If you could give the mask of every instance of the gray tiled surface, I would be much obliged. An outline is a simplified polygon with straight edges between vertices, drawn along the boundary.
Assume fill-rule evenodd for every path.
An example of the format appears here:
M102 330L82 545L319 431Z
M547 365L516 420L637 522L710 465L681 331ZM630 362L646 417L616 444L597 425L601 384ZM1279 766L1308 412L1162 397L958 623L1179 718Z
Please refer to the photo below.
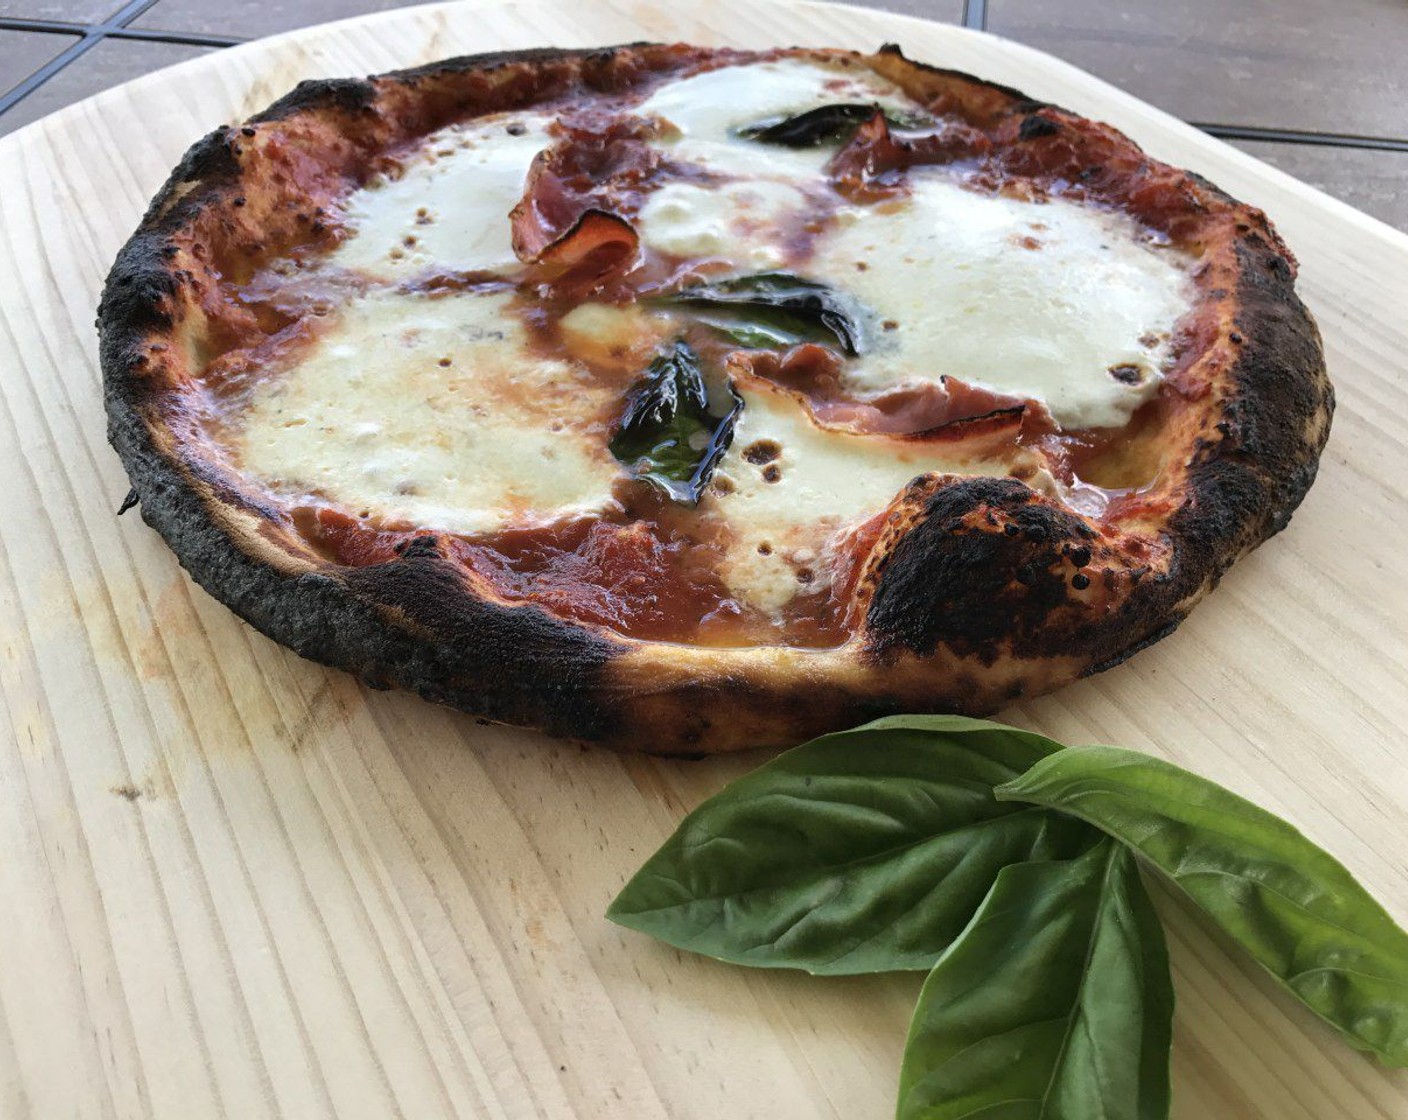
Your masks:
M76 41L76 36L41 34L0 30L0 92L15 85ZM4 130L5 118L0 116L0 131Z
M169 31L191 31L247 38L267 35L311 24L394 8L423 0L270 0L263 2L237 0L227 3L213 3L209 0L161 0L134 22L132 26ZM962 16L963 0L853 0L865 6L950 22L957 22Z
M1180 116L1199 122L1408 138L1408 0L987 0L988 28L1064 58ZM1403 229L1408 230L1408 153L1247 141L1241 148ZM159 0L131 24L150 33L188 33L249 39L301 26L401 6L407 0ZM203 53L203 47L106 39L0 118L0 135L109 86ZM0 30L0 96L74 41L67 36ZM0 17L29 17L78 23L100 21L122 8L124 0L0 0ZM866 6L951 22L962 20L965 0L850 0Z
M943 22L958 23L962 21L964 8L964 0L841 0L855 5Z
M1235 146L1387 223L1408 232L1408 152L1389 152L1293 144L1239 141Z
M80 23L101 22L122 7L124 0L0 0L0 17L16 17Z
M89 51L77 62L67 67L0 118L0 134L12 131L66 105L150 72L208 52L208 48L203 48L162 43L127 41L107 39Z
M269 0L262 2L239 0L223 3L210 0L162 0L135 21L132 26L169 31L190 31L244 38L260 37L309 25L405 6L424 0Z
M1174 114L1195 121L1408 137L1408 2L1398 0L989 0L987 29L1051 52Z

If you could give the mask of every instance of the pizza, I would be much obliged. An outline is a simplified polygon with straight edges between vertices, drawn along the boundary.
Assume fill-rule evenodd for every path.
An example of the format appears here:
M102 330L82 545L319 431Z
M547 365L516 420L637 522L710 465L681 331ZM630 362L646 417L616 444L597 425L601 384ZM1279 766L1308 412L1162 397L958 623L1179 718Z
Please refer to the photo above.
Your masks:
M897 710L983 714L1117 664L1174 629L1236 559L1285 526L1313 479L1334 403L1316 327L1294 290L1296 262L1263 215L1195 175L1154 161L1115 129L965 74L917 63L889 45L874 53L639 44L592 51L542 50L461 58L363 80L309 81L244 124L217 130L190 148L115 261L98 312L109 431L143 512L196 581L259 630L307 657L493 720L625 749L687 755L792 742Z

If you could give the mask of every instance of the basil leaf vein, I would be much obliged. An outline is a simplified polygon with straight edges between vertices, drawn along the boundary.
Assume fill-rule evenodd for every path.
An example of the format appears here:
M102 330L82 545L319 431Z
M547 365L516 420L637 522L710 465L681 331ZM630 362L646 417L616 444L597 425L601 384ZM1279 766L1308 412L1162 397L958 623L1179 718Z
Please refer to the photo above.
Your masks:
M960 717L894 717L811 741L776 758L699 806L627 885L607 912L612 920L685 949L740 964L801 969L827 975L928 968L966 925L1002 867L1014 862L1072 857L1097 842L1097 833L1073 819L1039 809L997 803L991 792L1056 747L1040 736Z
M1047 758L996 791L1001 800L1041 805L1077 816L1127 844L1165 874L1273 976L1356 1047L1374 1052L1385 1064L1408 1067L1408 936L1341 864L1283 820L1207 780L1164 761L1115 747L1074 747Z
M999 1116L1013 1120L1165 1120L1170 1103L1169 1070L1173 993L1162 929L1128 849L1106 838L1080 858L1068 861L1021 863L1004 868L969 925L936 963L922 990L905 1049L897 1110L897 1120L953 1120Z

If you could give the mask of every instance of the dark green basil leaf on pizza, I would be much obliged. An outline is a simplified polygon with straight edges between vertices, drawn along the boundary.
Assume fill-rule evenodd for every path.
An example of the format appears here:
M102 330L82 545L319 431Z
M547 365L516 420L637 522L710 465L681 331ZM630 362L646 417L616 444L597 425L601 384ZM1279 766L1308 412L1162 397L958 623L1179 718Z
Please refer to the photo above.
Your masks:
M720 317L722 313L731 322L775 333L788 344L809 341L836 346L849 357L858 355L864 341L860 307L855 302L825 284L784 272L767 272L688 286L660 301Z
M860 125L880 111L880 107L872 103L837 103L821 106L798 114L770 116L735 129L735 134L741 138L793 148L805 148L843 141ZM883 110L886 120L893 128L914 129L933 123L931 119L912 113Z
M1024 863L1004 868L973 920L937 962L923 988L911 1025L901 1072L897 1120L976 1120L983 1118L1090 1120L1166 1120L1169 1107L1169 1060L1173 995L1163 932L1129 851L1107 838L1081 857L1069 861Z
M817 739L778 756L698 807L627 885L607 912L612 920L691 951L740 964L838 974L928 968L968 923L1004 866L1017 861L1070 858L1099 841L1097 832L1061 814L997 803L991 789L1017 775L1057 746L1038 735L958 716L893 717Z
M773 315L765 311L762 315L751 314L747 311L733 311L725 308L711 309L697 307L691 309L693 319L722 335L739 346L751 349L773 350L786 349L801 343L817 340L816 333L802 324L790 324L785 314Z
M1126 844L1165 873L1228 934L1310 1008L1338 1029L1353 1046L1375 1052L1387 1065L1408 1066L1408 936L1340 863L1286 822L1225 789L1169 763L1114 747L1075 747L1045 759L996 792L1004 800L1038 804L1082 818Z
M730 385L718 395L726 398L715 408L696 353L682 340L653 359L640 383L632 390L619 426L608 447L617 460L626 465L635 477L656 486L676 502L695 505L732 440L733 429L744 402Z

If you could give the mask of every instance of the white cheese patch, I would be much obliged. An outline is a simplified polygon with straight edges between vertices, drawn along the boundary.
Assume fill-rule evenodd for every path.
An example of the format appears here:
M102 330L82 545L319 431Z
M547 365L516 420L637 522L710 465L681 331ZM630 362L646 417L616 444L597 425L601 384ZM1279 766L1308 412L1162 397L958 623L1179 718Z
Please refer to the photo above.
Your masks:
M1006 475L1008 469L1001 464L965 462L956 458L950 448L878 435L860 435L820 427L795 397L757 384L740 388L746 405L737 422L733 441L715 476L727 481L711 489L699 508L726 519L733 538L719 574L736 597L763 612L778 612L799 590L815 588L829 578L826 549L839 531L855 525L884 510L908 483L927 472ZM778 456L765 463L749 462L751 448L758 459L767 445L775 445ZM811 574L811 582L799 582L799 571Z
M607 510L614 505L609 488L620 472L600 432L584 430L591 419L618 396L577 365L533 355L503 293L432 297L384 292L348 306L339 320L285 371L260 383L244 414L233 452L243 468L282 493L317 495L373 517L453 532L475 533Z
M508 271L518 266L511 244L509 213L523 194L526 174L536 154L553 143L545 131L550 118L538 115L495 114L441 130L424 140L404 161L398 178L385 177L352 194L342 206L349 235L329 258L332 265L357 270L380 280L402 279L430 268L461 271Z
M674 316L651 310L639 302L621 306L588 301L575 307L559 319L558 328L572 356L606 367L630 366L638 370L645 368L657 346L666 340L666 335L676 329Z
M261 383L231 425L233 455L242 468L291 498L318 497L373 519L469 534L616 510L611 487L624 473L607 448L609 418L624 404L622 388L680 329L679 317L644 307L586 303L561 318L558 328L574 359L550 359L534 353L506 293L398 294L392 286L430 269L519 275L508 222L535 154L552 144L545 115L499 114L436 132L402 161L400 171L352 194L343 205L347 235L328 261L388 285L347 306L310 348ZM1186 255L1154 246L1133 219L1069 202L1031 203L970 191L941 170L914 170L911 194L896 201L843 208L796 271L825 281L873 312L862 356L846 360L843 376L859 396L945 376L1045 402L1063 428L1120 426L1156 392L1171 333L1194 297ZM645 245L669 255L726 260L738 274L788 267L813 194L828 192L823 169L835 146L793 151L737 138L736 127L837 102L875 102L900 111L918 108L896 85L859 69L785 60L718 69L661 86L632 112L659 117L669 126L654 144L670 159L714 171L711 181L670 180L646 195L635 222ZM794 396L750 380L734 440L695 516L723 526L729 545L719 573L733 596L774 617L799 593L826 587L839 543L924 473L1006 476L1007 462L962 460L944 445L823 429ZM776 457L749 450L770 442Z
M855 295L874 311L877 325L890 320L893 329L872 331L869 352L848 365L847 379L858 392L871 392L946 375L1045 403L1064 429L1120 426L1156 392L1175 321L1190 308L1193 295L1186 254L1152 245L1140 227L1129 217L1058 199L1040 204L974 192L941 175L911 172L912 198L843 210L804 271ZM1135 366L1142 381L1130 386L1108 372L1118 366Z
M657 117L674 127L658 146L672 159L745 176L816 177L836 149L828 145L805 149L766 146L734 136L734 130L770 117L792 115L832 103L877 103L886 108L913 111L919 107L897 86L874 73L796 59L786 59L717 69L665 84L632 111L638 114Z
M789 227L799 221L808 204L806 193L787 183L764 180L744 180L708 187L686 182L670 182L649 195L636 223L644 244L658 251L684 257L721 257L745 272L780 268L789 259L785 245Z

